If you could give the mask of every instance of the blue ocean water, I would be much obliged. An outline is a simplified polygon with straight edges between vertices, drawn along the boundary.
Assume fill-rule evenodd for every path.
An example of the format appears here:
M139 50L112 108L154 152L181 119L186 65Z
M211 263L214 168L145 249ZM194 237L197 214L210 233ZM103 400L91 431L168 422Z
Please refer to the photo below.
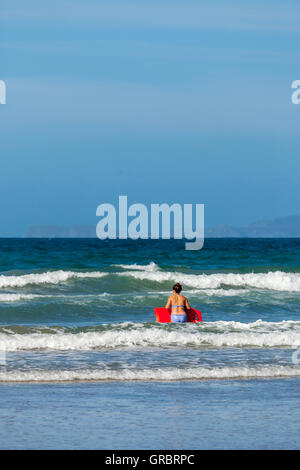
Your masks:
M299 432L300 334L300 239L207 239L201 251L186 251L181 240L155 240L41 239L0 239L0 448L146 448L192 449L197 448L297 448ZM202 312L203 322L199 324L159 324L155 322L153 308L164 306L175 282L180 282L192 306Z

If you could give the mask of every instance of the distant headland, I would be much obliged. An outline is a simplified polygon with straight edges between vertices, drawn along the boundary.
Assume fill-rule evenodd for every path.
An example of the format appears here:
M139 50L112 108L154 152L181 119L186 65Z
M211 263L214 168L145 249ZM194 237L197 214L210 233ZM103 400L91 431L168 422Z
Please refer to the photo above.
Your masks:
M281 217L273 219L258 221L250 224L238 227L227 225L220 225L213 228L205 228L205 238L239 238L243 237L250 238L296 238L300 237L300 214L293 216ZM74 225L68 226L46 225L31 225L26 231L23 236L25 238L96 238L96 224L94 225Z

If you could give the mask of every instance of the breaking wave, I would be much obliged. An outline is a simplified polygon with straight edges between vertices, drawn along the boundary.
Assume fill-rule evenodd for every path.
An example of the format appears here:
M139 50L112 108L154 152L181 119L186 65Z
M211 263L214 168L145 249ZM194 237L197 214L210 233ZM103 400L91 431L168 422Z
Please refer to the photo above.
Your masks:
M23 287L28 285L51 284L57 284L65 282L71 279L95 278L99 278L103 277L107 275L107 273L101 272L78 272L58 270L59 271L50 271L42 273L36 273L21 275L0 275L0 288L15 287Z
M197 348L221 348L232 347L247 348L251 347L260 348L300 348L300 321L266 322L260 320L251 323L245 323L230 321L206 322L201 324L167 325L144 323L131 323L127 322L119 324L104 325L97 327L92 331L84 329L73 332L62 327L57 328L53 327L51 332L42 327L27 329L25 334L18 333L11 327L0 330L0 349L5 351L34 350L86 351L96 349L102 350L124 348L184 348L188 347Z
M151 281L159 284L168 281L177 281L182 283L184 287L199 289L219 289L224 287L265 289L269 290L295 292L300 292L300 273L283 272L279 271L264 273L229 273L199 274L188 274L177 272L162 271L154 262L146 266L136 265L117 265L128 271L116 272L79 272L59 270L40 273L34 273L22 275L0 275L0 288L15 287L23 287L29 285L58 284L66 282L71 279L87 279L89 278L100 279L106 276L111 276L113 278L131 277L139 281Z
M139 272L129 271L118 274L121 276L130 276L136 279L158 282L171 281L177 281L188 287L204 289L215 289L226 286L231 287L246 287L281 291L300 292L300 273L288 273L279 271L264 273L227 273L205 274L186 274L178 272L165 272L161 271L147 272L149 271Z
M103 381L176 381L216 379L265 378L296 377L300 376L300 367L284 366L276 365L278 366L263 366L249 367L245 366L229 367L221 367L211 368L207 367L187 368L183 369L175 368L139 369L128 369L114 370L108 369L98 370L42 370L20 371L8 371L0 372L0 382L63 382L86 381L92 381L96 382Z

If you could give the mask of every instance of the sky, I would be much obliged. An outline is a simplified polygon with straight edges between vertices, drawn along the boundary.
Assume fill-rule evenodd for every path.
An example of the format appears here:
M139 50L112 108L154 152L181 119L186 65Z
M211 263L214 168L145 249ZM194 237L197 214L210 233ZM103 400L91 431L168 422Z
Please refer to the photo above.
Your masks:
M6 105L0 105L0 209L1 213L0 236L21 236L31 224L97 224L96 207L103 203L117 204L119 195L127 195L129 204L180 203L205 204L205 225L210 227L222 224L241 225L260 220L300 213L299 181L300 167L300 106L292 103L292 82L300 79L300 0L237 0L184 0L50 0L2 0L0 14L0 79L6 82Z

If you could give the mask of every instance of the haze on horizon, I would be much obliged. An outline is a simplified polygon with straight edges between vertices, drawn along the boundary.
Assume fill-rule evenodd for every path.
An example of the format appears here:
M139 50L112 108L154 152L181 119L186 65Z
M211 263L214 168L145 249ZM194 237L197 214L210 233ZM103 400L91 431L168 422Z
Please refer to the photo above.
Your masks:
M81 225L97 225L96 208L101 203L116 203L119 195L127 195L130 203L201 203L205 204L205 224L210 227L223 224L239 226L260 220L299 214L299 153L300 105L293 105L291 83L300 77L300 9L297 0L283 1L189 0L183 3L176 0L131 1L61 0L4 0L0 20L1 64L0 79L6 82L6 105L0 105L0 146L1 164L0 205L1 215L0 236L21 236L32 224Z

